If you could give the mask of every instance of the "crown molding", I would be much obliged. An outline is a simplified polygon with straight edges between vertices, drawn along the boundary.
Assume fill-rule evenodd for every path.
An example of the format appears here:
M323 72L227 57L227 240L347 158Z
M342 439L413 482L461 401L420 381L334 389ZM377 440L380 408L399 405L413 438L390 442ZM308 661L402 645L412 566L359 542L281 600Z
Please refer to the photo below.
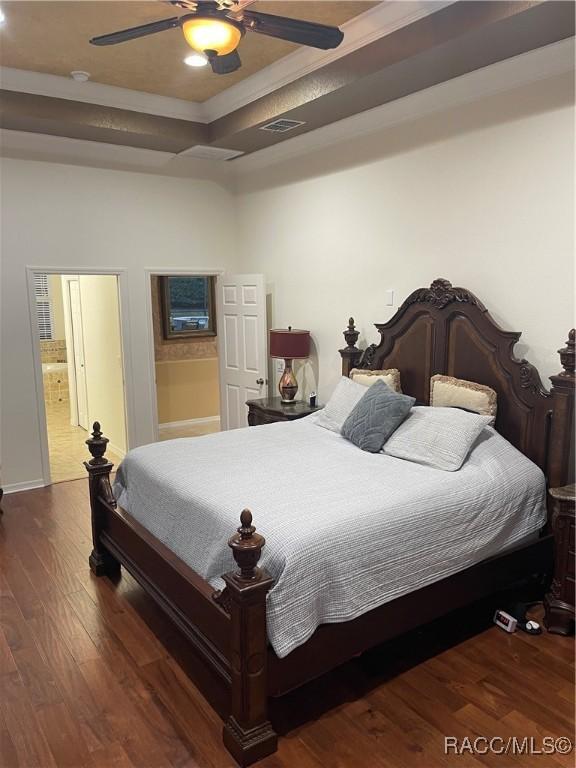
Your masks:
M345 35L344 41L336 50L324 51L302 47L204 102L195 102L89 81L83 83L61 76L0 66L0 87L6 90L70 100L207 124L228 114L378 39L452 4L456 0L392 0L378 5L342 25Z
M0 84L3 89L37 95L58 98L103 106L123 109L142 113L203 123L208 123L203 105L198 103L90 81L84 82L76 82L72 78L44 73L5 67L0 67Z
M560 76L574 73L575 38L569 38L488 66L322 127L301 136L296 136L283 142L236 159L231 162L237 181L250 174L273 167L278 164L335 145L352 138L357 139L405 122L413 121L457 106L476 102L488 97Z
M311 132L230 162L220 162L183 157L169 153L33 133L7 130L0 131L0 155L8 158L67 164L213 181L233 190L242 191L242 182L258 172L270 169L283 162L353 139L357 139L411 120L415 120L462 104L471 103L530 84L573 73L574 37L483 68ZM275 184L279 179L273 175Z
M413 23L446 7L453 4L456 0L393 0L380 4L341 25L344 35L344 42L334 50L322 51L304 46L204 102L205 114L211 122L239 109L314 71L323 67L403 27Z
M58 136L5 129L0 129L0 158L38 162L42 162L148 174L208 181L227 186L232 175L231 163L225 162L186 157L167 152Z

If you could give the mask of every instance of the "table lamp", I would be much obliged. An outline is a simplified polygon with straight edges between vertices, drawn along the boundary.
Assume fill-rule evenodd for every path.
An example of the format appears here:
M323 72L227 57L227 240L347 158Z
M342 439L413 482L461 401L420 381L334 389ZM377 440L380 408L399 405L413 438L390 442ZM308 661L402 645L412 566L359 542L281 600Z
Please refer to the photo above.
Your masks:
M285 368L279 383L279 390L282 403L289 404L294 403L298 387L297 381L292 369L292 359L304 359L309 356L310 348L310 331L293 329L289 325L288 329L278 329L270 330L270 355L274 358L285 359Z

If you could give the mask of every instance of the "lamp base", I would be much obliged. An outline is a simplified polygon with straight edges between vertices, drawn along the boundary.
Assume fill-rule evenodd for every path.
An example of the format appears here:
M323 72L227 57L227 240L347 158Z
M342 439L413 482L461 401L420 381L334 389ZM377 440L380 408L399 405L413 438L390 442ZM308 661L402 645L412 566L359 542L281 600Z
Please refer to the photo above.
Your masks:
M285 368L279 383L278 387L280 394L282 404L290 404L294 403L296 394L298 390L298 386L297 381L292 369L292 359L285 359Z

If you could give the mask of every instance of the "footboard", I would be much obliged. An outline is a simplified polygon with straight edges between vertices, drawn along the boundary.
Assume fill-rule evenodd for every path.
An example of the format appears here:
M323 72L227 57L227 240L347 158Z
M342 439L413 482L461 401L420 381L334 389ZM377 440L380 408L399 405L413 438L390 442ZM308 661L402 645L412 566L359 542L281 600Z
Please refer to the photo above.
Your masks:
M85 463L89 478L93 549L88 561L95 576L107 576L113 580L119 578L121 565L125 567L158 604L187 638L191 651L191 661L201 659L204 671L196 681L212 704L225 717L224 744L241 765L247 765L275 751L277 738L268 719L266 605L266 595L272 584L270 576L257 566L265 539L255 531L249 510L242 511L238 532L228 541L239 570L222 575L226 585L223 591L216 590L124 510L118 507L111 488L110 475L113 465L104 457L108 440L95 422L92 437L86 441L93 459Z

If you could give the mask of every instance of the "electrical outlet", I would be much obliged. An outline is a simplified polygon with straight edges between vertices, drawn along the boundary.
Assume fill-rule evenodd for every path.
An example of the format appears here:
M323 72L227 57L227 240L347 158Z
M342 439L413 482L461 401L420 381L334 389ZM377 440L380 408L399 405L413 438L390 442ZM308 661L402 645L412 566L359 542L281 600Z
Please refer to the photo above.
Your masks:
M284 365L284 360L280 359L276 359L276 372L278 375L282 375L284 371L285 363Z

